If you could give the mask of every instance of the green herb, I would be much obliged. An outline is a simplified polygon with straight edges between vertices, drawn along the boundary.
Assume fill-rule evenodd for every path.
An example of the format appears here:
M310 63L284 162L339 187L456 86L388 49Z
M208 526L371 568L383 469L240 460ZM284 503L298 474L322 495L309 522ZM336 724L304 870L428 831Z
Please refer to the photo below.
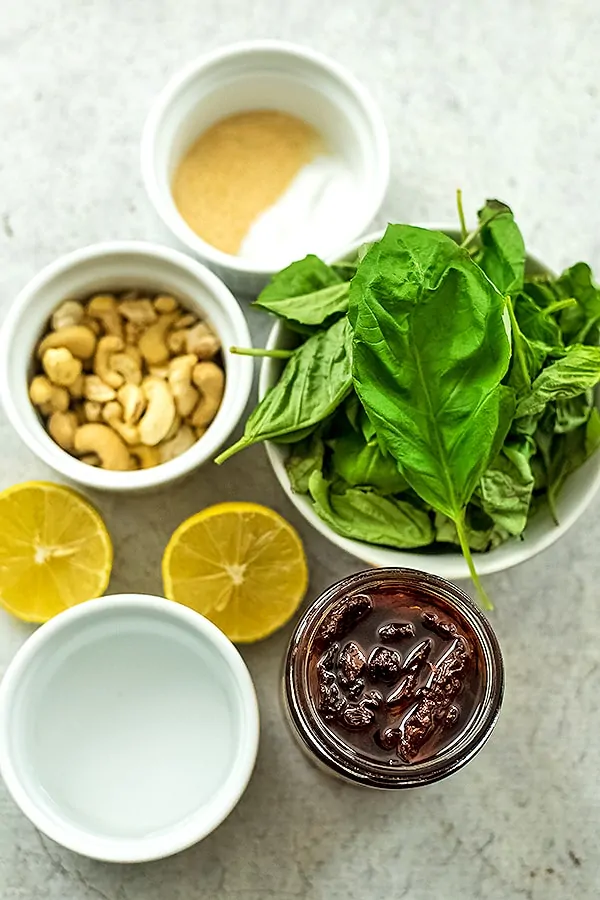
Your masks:
M348 307L349 284L332 268L313 255L308 255L303 260L293 263L274 277L271 283L265 287L254 304L288 321L290 327L302 326L312 328L327 323L345 313Z
M600 416L594 404L594 389L600 380L600 292L586 263L576 263L559 276L527 270L524 242L509 206L491 199L479 213L477 228L468 234L460 193L457 197L462 245L440 232L392 224L380 241L364 246L350 259L330 267L313 255L289 266L262 292L257 305L274 313L305 341L295 350L248 351L281 359L281 376L248 419L243 439L219 457L219 463L243 447L264 439L291 445L286 463L292 489L308 496L317 514L337 533L360 541L405 549L451 543L461 547L483 602L487 603L471 554L488 552L505 541L522 535L529 521L546 502L556 520L559 495L568 477L600 447Z
M324 331L317 332L296 350L286 364L280 379L268 392L247 420L243 437L215 460L219 464L246 447L263 440L277 440L293 434L297 440L307 435L312 428L327 417L338 407L350 390L352 382L351 363L351 329L345 316Z
M349 316L354 330L353 370L356 390L379 436L398 462L407 481L421 498L454 521L466 558L484 602L486 597L475 570L464 532L464 510L487 465L500 422L501 383L509 364L510 346L503 320L503 298L465 251L443 234L409 226L389 226L382 240L366 254L351 285Z
M375 544L407 549L420 547L430 544L434 538L434 529L428 514L407 501L384 497L374 492L349 487L338 491L332 490L331 484L320 472L314 472L309 478L309 489L317 514L339 534L345 537Z

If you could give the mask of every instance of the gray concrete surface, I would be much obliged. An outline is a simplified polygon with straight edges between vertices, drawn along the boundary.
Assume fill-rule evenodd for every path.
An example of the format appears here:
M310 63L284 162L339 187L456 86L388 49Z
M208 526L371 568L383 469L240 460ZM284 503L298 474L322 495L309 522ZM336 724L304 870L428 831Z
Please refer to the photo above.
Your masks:
M167 240L143 193L138 166L138 140L145 114L155 93L178 67L201 52L236 39L273 35L317 46L348 66L371 87L387 118L392 141L393 179L384 213L395 220L446 220L454 215L454 189L462 185L468 210L490 194L512 203L529 243L554 268L583 257L600 269L598 198L600 191L600 21L595 0L481 0L477 3L427 0L219 0L127 0L4 0L0 16L0 319L17 291L40 267L66 251L94 241L116 237ZM507 658L507 693L502 717L492 741L471 765L445 783L403 796L360 792L335 782L306 765L285 731L278 699L280 664L290 629L243 652L256 682L263 717L261 750L255 775L245 797L228 821L202 844L171 860L135 867L112 867L77 857L39 836L0 787L0 900L343 900L517 900L591 900L600 894L598 835L600 830L599 617L598 592L600 523L597 502L559 545L521 568L485 580L498 605L493 617ZM218 471L205 467L190 483L160 495L137 499L95 498L115 538L117 553L111 590L161 591L159 561L168 536L182 519L209 503L230 498L264 501L291 518L306 540L311 569L311 595L333 580L360 567L310 531L284 499L258 447ZM0 488L25 479L55 477L23 447L0 412ZM30 630L0 613L0 674ZM257 341L266 330L264 317L249 315Z

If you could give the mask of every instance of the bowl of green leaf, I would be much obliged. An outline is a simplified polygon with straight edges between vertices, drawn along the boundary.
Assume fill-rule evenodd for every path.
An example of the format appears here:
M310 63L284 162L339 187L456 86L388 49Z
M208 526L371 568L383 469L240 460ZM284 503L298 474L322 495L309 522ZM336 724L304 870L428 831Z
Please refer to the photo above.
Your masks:
M422 569L453 580L472 577L483 605L490 605L479 577L517 565L553 544L578 519L600 487L600 419L593 392L600 379L600 292L586 263L577 263L557 277L527 252L510 208L498 201L488 201L478 215L477 228L467 234L459 196L460 229L393 225L351 247L332 264L311 255L281 271L259 296L255 304L278 317L265 350L251 353L263 356L259 403L246 422L244 437L220 456L219 463L249 445L263 440L276 477L298 510L319 532L346 551L373 566L404 566Z

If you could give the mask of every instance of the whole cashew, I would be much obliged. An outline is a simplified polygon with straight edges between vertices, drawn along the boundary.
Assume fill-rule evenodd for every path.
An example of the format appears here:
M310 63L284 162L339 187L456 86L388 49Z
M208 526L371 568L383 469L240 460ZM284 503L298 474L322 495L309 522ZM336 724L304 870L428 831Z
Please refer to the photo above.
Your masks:
M175 322L173 326L173 330L189 329L193 327L197 322L197 316L192 313L183 313Z
M149 366L162 364L168 360L170 355L166 342L166 338L167 332L177 317L177 313L173 312L168 314L160 315L155 323L149 326L140 338L138 346L141 353Z
M185 330L186 340L186 347L187 353L195 353L201 361L211 359L220 351L221 343L219 339L209 326L204 322L199 322L192 328Z
M171 440L162 442L158 448L160 462L166 462L175 458L183 453L196 443L196 437L190 426L183 424L178 432Z
M139 326L148 326L156 322L158 315L150 299L125 299L119 304L118 309L120 313L127 321Z
M142 469L151 468L160 464L161 462L158 449L156 447L152 447L141 444L129 448L130 453L134 459Z
M118 401L111 401L105 405L102 411L102 417L120 436L124 440L126 444L135 445L140 443L140 438L139 429L134 425L128 424L123 422L123 409L121 405Z
M115 296L110 294L100 294L91 298L87 306L87 314L91 317L100 321L104 326L107 335L123 338L123 325Z
M87 400L95 401L99 403L105 403L115 399L116 395L114 389L107 385L96 375L85 376L84 395Z
M108 335L101 338L98 343L94 360L94 372L106 384L115 389L120 387L123 383L124 379L122 375L113 370L112 361L112 355L118 353L123 350L124 346L122 339L115 336Z
M78 455L94 453L99 457L102 468L119 471L126 471L130 469L132 464L128 448L121 438L109 425L93 423L89 423L78 428L75 433L74 442L74 449Z
M138 385L127 383L118 390L117 395L119 402L123 408L124 420L127 424L137 424L145 409L146 405L146 398L144 393Z
M84 325L74 325L61 328L45 336L38 346L37 354L41 359L49 348L67 348L72 355L81 360L86 360L93 356L96 346L96 335Z
M64 327L72 326L81 324L83 318L85 313L83 305L80 302L72 300L67 300L56 309L52 316L51 322L53 330L58 330Z
M169 387L166 382L159 378L149 376L143 381L142 388L147 400L147 409L139 424L141 442L149 446L156 446L169 432L176 414L175 403Z
M110 367L113 373L121 377L121 385L124 380L127 384L134 385L140 385L142 380L142 372L141 367L137 362L132 354L127 352L128 346L123 353L116 353L110 357ZM120 385L112 385L117 387Z
M157 312L161 314L169 314L179 310L179 303L172 295L158 295L154 301L154 307Z
M87 421L92 422L99 422L102 417L102 404L96 401L88 400L84 404L84 411ZM85 425L85 422L80 423Z
M67 387L75 382L81 374L82 370L82 364L81 360L77 358L65 347L49 348L44 353L42 360L42 365L50 381L59 386L63 387Z
M74 439L78 424L77 415L73 412L65 412L55 411L50 417L48 421L48 432L55 442L63 449L69 452L73 450L74 446Z
M33 404L39 407L43 413L47 415L56 411L64 412L68 409L70 401L69 392L65 388L59 387L51 383L49 379L41 375L35 377L30 384L29 393L30 398Z
M191 424L197 428L206 427L212 422L221 404L224 392L225 378L223 370L213 362L204 361L197 364L194 368L192 375L193 382L200 392L200 399L191 420Z
M168 382L174 399L178 414L184 419L191 414L199 399L198 391L191 384L193 370L198 361L197 357L193 354L173 358L169 365Z

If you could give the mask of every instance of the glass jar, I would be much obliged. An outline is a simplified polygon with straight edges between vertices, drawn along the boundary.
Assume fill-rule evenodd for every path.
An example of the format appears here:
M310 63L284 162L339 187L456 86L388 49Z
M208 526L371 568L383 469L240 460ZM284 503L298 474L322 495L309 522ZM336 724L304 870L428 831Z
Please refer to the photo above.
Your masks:
M503 695L504 675L502 656L496 636L484 615L456 585L436 576L412 569L382 568L359 572L327 588L306 611L292 635L284 667L284 702L294 734L314 762L350 782L374 788L401 789L429 784L452 774L474 757L489 737L499 715Z

